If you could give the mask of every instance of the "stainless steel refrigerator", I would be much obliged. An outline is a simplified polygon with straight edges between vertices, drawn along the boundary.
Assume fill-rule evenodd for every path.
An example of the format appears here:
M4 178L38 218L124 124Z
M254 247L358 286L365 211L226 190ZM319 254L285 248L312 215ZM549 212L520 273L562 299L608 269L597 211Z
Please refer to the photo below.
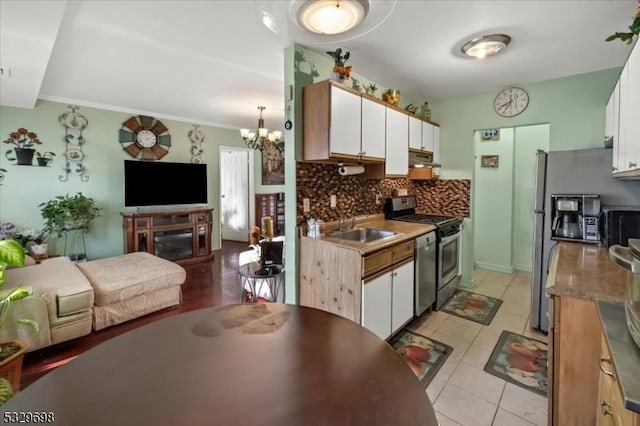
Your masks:
M612 162L612 150L601 148L567 151L552 151L548 153L539 150L536 156L536 186L534 202L534 235L531 307L530 327L547 332L549 327L548 308L548 296L545 290L547 277L554 245L558 242L551 239L551 194L600 194L601 205L640 206L640 181L614 179L611 172Z

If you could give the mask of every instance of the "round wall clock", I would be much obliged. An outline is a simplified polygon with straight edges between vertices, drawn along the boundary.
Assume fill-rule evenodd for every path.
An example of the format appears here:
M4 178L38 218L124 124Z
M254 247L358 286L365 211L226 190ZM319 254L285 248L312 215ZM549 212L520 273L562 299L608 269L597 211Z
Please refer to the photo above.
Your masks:
M147 116L140 115L131 117L123 123L119 133L119 141L123 147L124 151L134 158L139 158L143 160L159 160L168 154L169 147L171 146L171 137L168 132L168 129L160 120Z
M494 100L494 109L497 114L504 117L513 117L523 112L527 108L529 101L529 97L527 93L524 89L516 87L510 87L502 90L497 94Z

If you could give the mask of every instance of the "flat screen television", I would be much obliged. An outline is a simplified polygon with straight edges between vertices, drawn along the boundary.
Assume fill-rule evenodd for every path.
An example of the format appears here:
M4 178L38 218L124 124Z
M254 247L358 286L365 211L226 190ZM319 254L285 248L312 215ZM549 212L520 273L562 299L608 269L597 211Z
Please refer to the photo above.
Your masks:
M126 207L151 206L193 204L207 204L207 171L206 164L124 160L124 195Z

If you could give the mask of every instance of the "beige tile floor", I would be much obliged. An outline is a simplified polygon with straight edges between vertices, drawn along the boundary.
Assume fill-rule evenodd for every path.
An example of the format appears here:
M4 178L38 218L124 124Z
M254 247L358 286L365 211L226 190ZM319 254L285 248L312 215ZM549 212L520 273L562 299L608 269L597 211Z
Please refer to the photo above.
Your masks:
M484 372L484 367L502 331L509 330L545 341L547 336L529 329L530 294L530 274L522 272L505 273L476 269L474 273L474 287L471 291L502 299L503 303L490 325L486 326L438 311L430 313L415 329L419 333L452 346L454 350L427 388L427 392L432 402L441 426L454 425L470 426L475 425L496 425L505 426L528 425L546 425L547 413L547 399L539 395Z

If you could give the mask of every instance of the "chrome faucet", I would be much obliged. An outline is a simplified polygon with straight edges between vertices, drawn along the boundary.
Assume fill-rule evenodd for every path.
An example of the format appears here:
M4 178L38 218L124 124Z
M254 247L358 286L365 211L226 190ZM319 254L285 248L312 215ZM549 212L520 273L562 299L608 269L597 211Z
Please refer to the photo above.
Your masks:
M348 218L349 219L340 217L339 222L339 231L344 231L348 229L353 229L355 226L355 215L354 217Z

